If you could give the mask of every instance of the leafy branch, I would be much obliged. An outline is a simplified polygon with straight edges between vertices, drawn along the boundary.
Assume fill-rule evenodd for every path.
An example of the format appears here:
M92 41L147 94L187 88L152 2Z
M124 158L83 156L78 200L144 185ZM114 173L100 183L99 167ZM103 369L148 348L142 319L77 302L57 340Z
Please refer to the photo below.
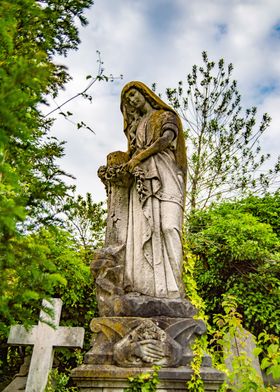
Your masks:
M262 153L260 144L261 138L270 125L271 119L269 115L265 113L257 125L257 110L256 106L243 111L241 104L241 95L238 90L236 80L232 80L233 66L231 62L227 67L222 58L216 63L209 60L206 52L202 52L202 58L203 62L202 66L194 65L185 82L180 80L176 88L167 88L166 93L168 101L178 112L186 127L185 133L188 148L187 153L188 164L187 183L187 207L190 212L200 208L204 208L212 202L225 198L232 198L246 195L250 192L257 194L264 194L271 186L276 184L279 173L279 161L271 168L265 171L264 165L271 155Z
M90 80L89 84L81 91L75 94L71 97L59 105L54 101L57 107L53 109L42 117L45 118L56 112L69 103L79 97L86 99L91 103L93 98L91 94L88 93L91 88L95 83L99 81L112 82L118 79L122 79L124 75L114 76L111 73L108 77L104 73L105 69L103 65L105 65L101 58L101 53L97 50L96 52L98 57L97 61L98 65L97 76L87 75L85 80ZM68 118L74 114L68 111L66 113L60 110L59 114L63 116L66 120L73 124L77 126L78 129L85 128L94 133L93 129L86 124L82 121L76 123Z

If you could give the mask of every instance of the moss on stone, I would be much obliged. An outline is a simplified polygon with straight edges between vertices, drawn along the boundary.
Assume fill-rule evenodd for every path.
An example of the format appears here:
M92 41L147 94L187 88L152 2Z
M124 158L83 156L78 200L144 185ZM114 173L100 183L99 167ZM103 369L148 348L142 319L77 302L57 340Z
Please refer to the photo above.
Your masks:
M128 162L129 160L129 156L127 152L117 151L116 151L107 155L107 166L112 167L110 166L115 166L123 164Z

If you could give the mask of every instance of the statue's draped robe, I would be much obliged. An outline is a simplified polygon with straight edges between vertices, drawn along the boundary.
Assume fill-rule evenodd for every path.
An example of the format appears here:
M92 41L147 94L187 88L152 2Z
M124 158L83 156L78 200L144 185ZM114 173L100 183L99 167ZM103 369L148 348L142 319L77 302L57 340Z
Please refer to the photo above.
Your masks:
M178 152L178 140L179 128L177 115L170 111L158 110L150 113L140 120L134 135L128 135L129 145L133 147L133 156L148 148L167 130L171 130L175 134L172 143L164 150L153 155L141 162L138 166L144 173L143 185L146 193L140 198L136 180L130 188L128 219L128 229L124 281L127 291L137 292L142 294L156 297L175 298L182 297L181 269L182 259L182 246L181 235L183 219L184 195L185 190L184 175L182 168L180 168Z

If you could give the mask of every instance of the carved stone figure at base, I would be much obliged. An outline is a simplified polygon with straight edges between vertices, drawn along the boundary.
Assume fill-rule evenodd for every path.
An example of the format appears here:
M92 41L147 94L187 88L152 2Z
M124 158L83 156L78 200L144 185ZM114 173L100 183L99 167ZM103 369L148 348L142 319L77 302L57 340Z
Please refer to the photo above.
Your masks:
M95 336L92 349L86 354L85 361L86 364L107 364L118 365L124 367L147 367L155 365L159 365L163 367L174 367L190 363L193 358L191 347L195 337L206 332L205 324L200 320L195 320L191 318L155 317L150 318L136 317L104 317L93 319L91 323L91 329Z
M154 324L153 321L148 319L149 320L143 320L141 324L130 332L114 346L114 361L118 364L125 367L144 366L150 365L169 366L176 366L179 362L182 356L182 347L164 331Z

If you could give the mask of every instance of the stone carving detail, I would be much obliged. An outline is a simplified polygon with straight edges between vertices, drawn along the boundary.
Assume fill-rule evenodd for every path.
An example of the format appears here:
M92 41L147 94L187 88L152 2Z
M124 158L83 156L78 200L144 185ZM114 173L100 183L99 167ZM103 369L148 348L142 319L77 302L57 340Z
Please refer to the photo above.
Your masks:
M107 166L101 166L98 171L98 175L106 187L108 215L107 221L105 241L105 247L111 246L124 245L126 242L128 218L127 210L128 212L129 197L128 190L132 180L132 176L128 171L125 165L129 158L128 154L120 151L110 153L107 157Z
M92 349L86 354L85 363L90 364L116 364L125 367L144 367L151 366L155 364L165 367L171 367L185 365L191 361L193 357L191 349L191 345L195 337L202 334L206 331L205 324L200 320L195 320L191 318L182 318L160 317L147 318L135 317L105 317L93 319L91 323L91 330L95 333L95 338Z
M98 306L100 316L105 316L114 315L114 302L117 297L124 294L122 287L123 271L123 260L124 245L113 247L109 247L98 250L95 253L93 262L91 264L91 272L95 280Z
M114 315L119 316L128 316L151 317L157 316L176 317L189 317L194 316L197 312L196 308L187 300L181 299L175 299L159 298L141 295L137 295L130 293L114 298Z
M117 364L127 367L140 366L146 367L148 365L173 366L177 365L182 356L182 347L164 331L157 326L151 321L151 320L146 319L136 328L131 331L114 346L114 359Z

